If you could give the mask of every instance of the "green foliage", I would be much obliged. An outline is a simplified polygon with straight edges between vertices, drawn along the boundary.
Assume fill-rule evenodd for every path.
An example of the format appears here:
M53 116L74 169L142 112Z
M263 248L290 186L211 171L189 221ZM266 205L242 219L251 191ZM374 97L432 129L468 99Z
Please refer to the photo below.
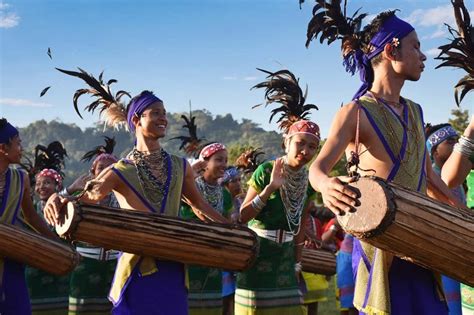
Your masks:
M458 108L451 110L451 114L454 118L450 118L448 121L459 134L463 134L464 130L467 128L469 121L469 114L468 110L463 110L459 108Z

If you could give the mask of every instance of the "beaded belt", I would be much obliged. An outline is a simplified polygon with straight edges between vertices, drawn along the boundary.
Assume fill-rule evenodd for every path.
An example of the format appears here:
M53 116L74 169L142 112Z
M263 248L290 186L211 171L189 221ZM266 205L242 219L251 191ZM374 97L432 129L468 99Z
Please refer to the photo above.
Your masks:
M259 236L266 239L273 241L280 244L288 242L293 241L294 236L292 232L289 232L284 230L278 229L280 230L271 230L261 229L254 227L248 227L251 229Z
M114 260L118 258L120 252L115 250L105 250L104 248L100 248L78 247L76 249L80 254L81 256L97 260L102 261Z

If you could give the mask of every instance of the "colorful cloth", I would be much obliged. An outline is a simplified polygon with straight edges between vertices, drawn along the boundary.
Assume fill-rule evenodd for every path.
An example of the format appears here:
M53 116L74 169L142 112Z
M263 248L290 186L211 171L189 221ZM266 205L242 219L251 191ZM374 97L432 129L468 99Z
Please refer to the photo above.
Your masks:
M117 251L98 248L86 243L78 243L76 249L82 257L80 264L76 267L70 275L69 292L69 315L83 314L96 315L101 315L110 314L112 308L112 304L107 298L111 285L117 261ZM115 208L119 208L119 204L113 193L110 193L108 197L102 200L100 204Z
M0 263L0 314L5 315L27 315L31 314L31 310L24 272L24 266L7 258L1 258ZM7 224L18 225L19 221L17 219L19 215L24 188L24 183L26 175L23 171L9 167L6 172L5 177L5 187L3 192L1 192L0 205L0 222Z
M474 288L464 284L461 284L461 295L462 311L463 315L474 315ZM474 209L474 171L471 171L467 177L467 184L468 188L467 197L467 206Z
M251 268L237 275L237 289L235 295L235 315L248 315L252 314L261 315L269 314L280 315L296 315L305 313L302 295L299 288L295 273L295 250L293 241L278 243L259 236L260 248L255 262ZM249 227L253 227L266 230L279 230L290 231L282 199L279 191L275 191L270 196L265 206L255 218L248 223ZM269 184L274 161L269 161L261 164L253 174L248 184L259 193ZM307 203L314 199L315 195L314 190L308 184L307 197Z
M218 152L226 149L225 145L220 143L211 143L203 148L200 153L199 158L200 160L204 160L205 158L209 158L214 154Z
M446 303L442 300L442 291L440 281L431 271L395 257L387 252L376 248L362 241L355 239L352 258L355 281L354 306L362 312L369 314L401 314L405 315L426 314L448 314ZM426 150L422 111L419 105L408 100L402 99L403 112L400 118L391 107L367 94L359 99L358 102L368 119L393 163L387 181L396 183L416 191L425 192L426 188L425 160Z
M25 269L26 280L30 297L32 312L35 315L46 315L51 314L56 315L68 313L68 305L69 285L70 275L59 276L48 273L42 270L27 266ZM43 209L45 205L45 201L39 201L35 203L36 213L46 222L43 215ZM53 226L49 226L51 230L55 230ZM51 171L46 169L42 171ZM40 175L43 176L51 176L49 175ZM52 171L60 175L53 170Z
M31 306L29 301L28 292L25 279L25 269L23 265L5 258L0 260L0 270L1 274L0 283L0 314L31 314ZM0 212L0 222L14 225L22 227L20 215L21 200L23 196L24 182L26 175L21 171L10 167L6 172L5 177L5 189L2 193Z
M345 234L344 239L338 252L336 258L336 265L337 281L336 281L339 300L340 302L340 307L345 310L353 308L354 290L355 285L353 272L352 267L353 236L349 234Z
M188 266L189 288L188 301L190 314L196 315L201 314L216 314L222 315L223 277L221 269L196 266ZM216 202L216 200L211 200L212 196L207 196L203 190L202 185L197 185L203 197L213 208L224 216L227 217L233 208L232 198L230 193L222 186L218 187L221 191L223 199L221 203ZM180 216L185 219L194 220L199 220L189 205L183 203L180 212ZM202 178L197 178L196 181L202 181Z
M185 285L185 269L183 264L179 263L163 261L128 253L122 253L118 261L109 297L114 306L112 314L174 314L178 315L187 314L187 299ZM163 213L170 216L178 216L182 189L186 167L186 160L173 155L168 155L170 162L168 173L170 183L168 190L163 192L163 197L161 201ZM137 174L136 168L132 161L122 159L113 166L112 170L142 202L147 209L152 212L157 212L161 210L145 198L145 194Z
M327 277L323 275L304 272L301 272L306 286L306 292L304 295L304 304L309 304L313 303L324 302L328 300L327 295L328 297L328 293L329 283Z
M444 289L446 300L448 304L449 312L450 315L461 315L461 291L459 282L443 275L442 278L443 289ZM451 189L451 191L463 204L466 203L466 198L464 190L461 184L460 186ZM437 174L441 175L441 170L434 162L432 165L433 169ZM444 134L439 135L441 138ZM442 143L438 142L437 144Z

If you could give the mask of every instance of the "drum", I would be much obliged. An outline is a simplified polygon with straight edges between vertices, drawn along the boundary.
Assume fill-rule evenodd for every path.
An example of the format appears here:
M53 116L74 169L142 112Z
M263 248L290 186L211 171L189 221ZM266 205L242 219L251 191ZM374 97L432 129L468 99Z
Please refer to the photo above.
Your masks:
M474 286L474 270L472 266L474 259L474 211L452 207L431 199L425 195L410 190L398 185L388 183L380 178L370 177L365 177L350 185L360 194L360 205L356 206L356 211L338 217L339 222L345 231L374 246L392 253L397 256L446 275L469 285Z
M0 256L8 258L55 275L64 275L72 271L80 261L80 256L72 247L57 241L52 240L36 233L22 229L18 227L8 224L0 223Z
M74 240L89 243L99 247L118 250L143 256L147 256L194 265L199 265L237 271L245 270L254 262L259 246L256 234L246 227L242 226L184 220L180 218L140 211L119 209L93 205L68 203L66 219L63 225L57 225L56 230L59 235Z
M331 252L326 250L316 249L311 249L303 248L302 253L302 263L303 271L318 274L326 275L330 276L336 274L336 259L335 255Z

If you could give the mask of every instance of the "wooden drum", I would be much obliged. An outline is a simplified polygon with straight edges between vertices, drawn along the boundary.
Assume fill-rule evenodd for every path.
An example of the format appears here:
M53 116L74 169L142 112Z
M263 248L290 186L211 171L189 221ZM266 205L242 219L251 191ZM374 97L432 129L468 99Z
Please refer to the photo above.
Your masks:
M139 211L119 209L93 205L69 203L65 223L56 227L57 233L63 237L88 243L105 248L118 250L143 256L147 256L194 265L199 265L237 271L245 270L254 262L259 246L256 234L246 227L213 223L207 223L184 220L180 218Z
M303 248L302 255L302 263L303 271L318 274L326 275L330 276L336 274L336 258L334 254L329 251L325 250L317 249L311 249Z
M347 213L343 216L338 216L338 220L345 231L374 246L392 253L399 257L436 271L472 286L474 285L474 270L472 266L474 259L474 212L466 209L461 209L443 204L424 195L374 177L365 177L350 185L360 193L360 204L353 213Z
M0 256L8 258L55 275L64 275L72 271L80 261L80 256L72 247L57 241L52 240L36 233L22 229L13 225L0 223Z

